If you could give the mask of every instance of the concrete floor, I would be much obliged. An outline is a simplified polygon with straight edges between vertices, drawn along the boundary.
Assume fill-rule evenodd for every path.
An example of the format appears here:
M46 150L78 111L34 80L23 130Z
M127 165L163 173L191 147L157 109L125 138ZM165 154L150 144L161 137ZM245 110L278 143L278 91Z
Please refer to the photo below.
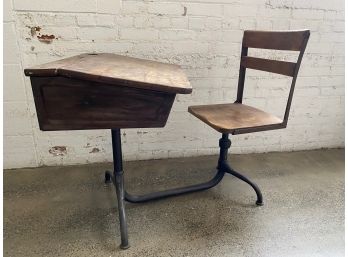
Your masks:
M255 195L251 187L228 174L217 187L206 191L143 204L126 203L131 248L125 251L118 249L120 238L115 192L112 186L103 184L104 169L111 169L111 164L9 170L4 172L4 255L9 257L24 256L149 256L153 257L176 256L241 256L245 257L270 256L280 257L293 256L344 256L344 150L335 149L286 153L235 155L230 156L230 165L245 174L259 185L265 198L265 205L261 207L254 205ZM136 193L167 188L171 186L188 184L206 180L211 176L216 165L217 156L134 162L125 163L126 183L129 191Z

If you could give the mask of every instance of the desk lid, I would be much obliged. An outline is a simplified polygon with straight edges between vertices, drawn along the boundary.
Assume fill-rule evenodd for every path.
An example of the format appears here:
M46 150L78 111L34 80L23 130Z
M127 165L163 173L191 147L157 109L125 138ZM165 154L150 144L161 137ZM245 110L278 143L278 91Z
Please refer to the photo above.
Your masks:
M26 76L60 76L105 83L153 90L174 93L188 94L192 92L192 88L185 74L178 65L169 64L153 61L106 53L95 53L91 54L83 54L44 64L25 69L24 71Z

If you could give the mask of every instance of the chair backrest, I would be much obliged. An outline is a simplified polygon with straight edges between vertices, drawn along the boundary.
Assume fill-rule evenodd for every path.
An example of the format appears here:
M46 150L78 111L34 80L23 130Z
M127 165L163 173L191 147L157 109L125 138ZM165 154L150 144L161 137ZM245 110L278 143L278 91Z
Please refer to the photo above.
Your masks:
M292 81L286 107L283 121L283 125L286 127L290 109L297 76L302 59L310 34L310 30L278 31L254 31L248 30L244 32L242 45L239 77L237 97L236 103L242 103L246 68L270 72L292 77ZM274 60L252 57L248 56L248 48L254 48L280 50L297 51L299 52L296 64L295 62L290 62Z

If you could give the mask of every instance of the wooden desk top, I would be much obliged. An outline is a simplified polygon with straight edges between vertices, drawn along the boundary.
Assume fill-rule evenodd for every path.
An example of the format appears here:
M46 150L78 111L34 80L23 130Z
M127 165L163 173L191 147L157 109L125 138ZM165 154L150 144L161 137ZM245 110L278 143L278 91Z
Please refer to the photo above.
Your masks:
M154 61L146 60L113 54L107 53L99 53L95 54L83 54L60 60L32 67L24 70L26 76L45 77L59 76L104 83L158 91L173 93L188 94L192 92L192 88L185 74L178 65L168 64Z

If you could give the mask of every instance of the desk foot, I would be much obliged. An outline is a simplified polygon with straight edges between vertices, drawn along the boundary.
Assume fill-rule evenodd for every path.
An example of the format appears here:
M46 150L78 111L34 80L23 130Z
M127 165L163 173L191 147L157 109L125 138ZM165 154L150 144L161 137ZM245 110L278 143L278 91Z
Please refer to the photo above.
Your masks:
M120 225L121 239L121 249L125 249L129 248L128 237L128 232L126 218L125 206L124 195L124 184L123 171L119 172L114 172L115 183L117 199L118 203L118 208Z
M112 176L110 171L106 171L105 174L105 178L104 182L107 184L113 183L112 182Z
M129 248L130 247L129 243L128 245L122 245L121 243L120 248L120 249L125 250Z

